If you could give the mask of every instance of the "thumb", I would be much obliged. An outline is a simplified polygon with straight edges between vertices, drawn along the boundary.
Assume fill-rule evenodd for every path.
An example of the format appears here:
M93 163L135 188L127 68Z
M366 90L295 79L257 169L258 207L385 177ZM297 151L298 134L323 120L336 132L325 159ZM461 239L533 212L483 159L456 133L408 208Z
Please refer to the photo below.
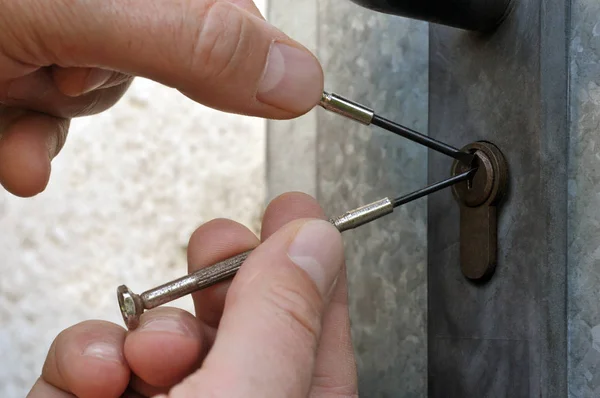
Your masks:
M148 78L178 89L194 100L219 110L270 118L290 118L306 112L318 103L323 89L323 71L316 58L305 48L288 37L236 0L100 0L74 1L0 0L0 25L7 34L0 36L0 71L14 69L15 64L19 65L75 67L95 67ZM14 66L2 68L2 63Z
M233 397L304 397L309 395L316 353L321 334L321 323L327 300L343 263L343 247L340 233L328 222L320 220L300 220L291 223L273 235L255 250L241 268L230 287L215 344L201 369L171 392L172 398L198 396Z

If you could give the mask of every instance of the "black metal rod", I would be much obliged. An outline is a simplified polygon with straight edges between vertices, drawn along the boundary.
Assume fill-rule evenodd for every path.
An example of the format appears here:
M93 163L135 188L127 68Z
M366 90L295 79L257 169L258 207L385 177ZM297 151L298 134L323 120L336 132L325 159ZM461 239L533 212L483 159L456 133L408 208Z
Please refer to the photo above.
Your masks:
M379 127L385 130L396 134L441 153L458 160L468 165L472 162L474 155L463 151L429 137L377 115L374 115L371 124Z
M394 199L393 204L394 208L398 207L438 191L466 180L473 176L477 169L472 169L468 171L443 181L439 182L427 187L404 196Z

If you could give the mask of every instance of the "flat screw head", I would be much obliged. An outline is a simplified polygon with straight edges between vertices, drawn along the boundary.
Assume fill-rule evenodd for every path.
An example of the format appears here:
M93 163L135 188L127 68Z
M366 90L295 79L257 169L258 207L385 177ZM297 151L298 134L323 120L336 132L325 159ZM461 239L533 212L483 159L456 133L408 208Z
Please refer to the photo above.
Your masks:
M144 311L144 307L141 299L138 294L134 294L127 286L123 285L118 287L117 292L117 296L121 313L124 321L129 330L134 330L139 326L140 318Z

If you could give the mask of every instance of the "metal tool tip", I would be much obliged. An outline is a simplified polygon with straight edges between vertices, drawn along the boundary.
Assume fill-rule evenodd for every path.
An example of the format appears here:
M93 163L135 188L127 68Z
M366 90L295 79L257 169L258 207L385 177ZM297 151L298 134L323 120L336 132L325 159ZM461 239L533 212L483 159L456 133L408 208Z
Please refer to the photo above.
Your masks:
M325 91L322 94L322 96L320 102L320 106L325 107L325 106L331 99L331 95L329 92Z
M118 287L117 292L117 296L121 313L126 326L130 330L136 329L139 325L140 318L144 310L143 304L140 297L134 293L126 286L124 285Z
M362 105L349 100L336 94L323 91L319 105L326 110L336 113L345 117L366 125L370 125L374 117L374 112L370 109Z

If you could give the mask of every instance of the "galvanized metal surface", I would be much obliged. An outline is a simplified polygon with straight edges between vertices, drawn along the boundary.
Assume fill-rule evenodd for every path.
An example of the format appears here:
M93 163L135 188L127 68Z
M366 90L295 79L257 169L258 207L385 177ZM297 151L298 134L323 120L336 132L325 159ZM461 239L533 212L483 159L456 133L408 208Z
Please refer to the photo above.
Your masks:
M346 253L353 344L358 359L359 396L385 398L420 398L426 395L426 200L420 200L397 209L392 216L347 233L344 238ZM379 114L420 132L427 132L428 29L426 23L375 13L344 0L318 0L319 55L325 70L326 88L376 109ZM369 128L320 110L318 116L317 167L318 199L329 214L336 214L357 203L370 201L381 196L414 191L426 185L426 149L375 127ZM433 154L446 161L446 171L437 181L447 179L452 161L444 155ZM448 190L434 195L450 195Z
M600 396L600 199L600 175L598 147L600 112L600 2L596 0L571 0L570 66L570 117L569 198L569 301L569 396L573 398Z
M490 283L477 287L465 279L460 270L460 242L455 227L459 222L459 210L451 197L443 195L430 196L428 231L428 323L429 397L565 397L567 393L566 275L567 191L566 173L568 132L567 127L567 44L568 4L566 0L517 1L511 15L494 35L483 37L439 26L430 26L430 136L458 145L482 139L494 142L502 149L511 170L509 191L498 225L499 252L496 272ZM433 181L447 174L447 163L430 156L428 177Z
M571 81L571 144L569 194L569 321L570 397L577 398L597 395L600 390L600 318L598 303L598 206L597 129L600 112L600 50L598 19L600 4L595 0L518 1L509 20L496 36L482 37L432 25L432 135L458 146L486 137L506 150L512 169L511 185L524 188L510 194L499 227L500 247L498 271L491 285L479 290L468 287L458 267L457 208L451 197L441 192L430 199L430 279L433 307L430 311L432 367L429 372L433 388L448 385L447 393L470 391L513 396L565 397L566 386L564 373L566 357L565 304L567 300L564 260L566 252L565 228L566 200L567 80ZM367 396L425 397L423 369L426 361L424 335L425 278L422 272L425 218L421 204L415 203L396 225L375 226L347 237L350 269L354 336L358 354L362 393ZM427 124L427 56L427 27L423 24L362 11L339 0L307 1L277 0L271 6L284 30L319 52L326 65L327 87L385 109L387 114L424 132ZM298 188L313 193L318 185L320 200L330 208L344 209L339 197L352 201L396 184L424 185L420 175L410 175L408 170L425 170L422 157L425 151L394 147L397 143L325 115L318 126L313 111L302 120L270 122L270 185L277 193ZM448 162L433 153L430 157L430 182L442 179L448 175ZM382 266L391 257L399 260L396 270ZM569 57L565 48L566 34L571 26ZM375 264L375 271L362 271L362 264ZM571 77L566 74L566 63L570 57ZM319 130L320 156L315 155ZM434 388L431 396L445 396Z

